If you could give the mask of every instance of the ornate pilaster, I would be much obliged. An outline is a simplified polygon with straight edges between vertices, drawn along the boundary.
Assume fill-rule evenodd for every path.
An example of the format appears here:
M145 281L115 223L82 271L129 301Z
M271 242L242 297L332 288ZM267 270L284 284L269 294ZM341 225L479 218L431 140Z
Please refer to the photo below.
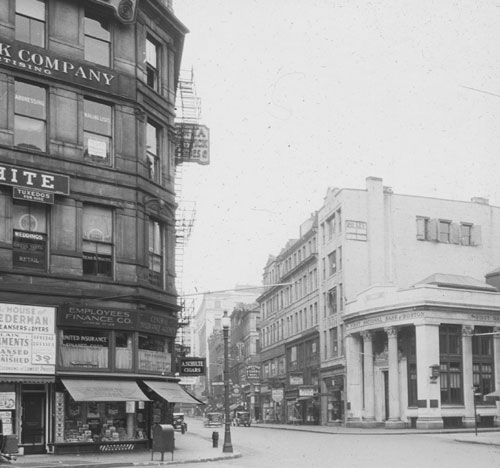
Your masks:
M473 379L473 366L472 337L474 333L474 327L469 325L464 325L462 328L462 350L463 372L463 388L464 398L465 414L463 420L464 427L474 427L474 402Z

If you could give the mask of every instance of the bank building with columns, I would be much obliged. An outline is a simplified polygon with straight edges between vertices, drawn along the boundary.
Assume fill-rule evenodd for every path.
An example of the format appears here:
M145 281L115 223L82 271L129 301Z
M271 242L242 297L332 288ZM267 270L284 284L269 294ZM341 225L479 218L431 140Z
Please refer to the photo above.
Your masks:
M350 426L433 429L451 427L473 427L477 418L482 426L499 426L500 422L496 401L485 396L500 389L500 285L498 269L500 265L500 208L492 206L483 197L462 201L396 194L378 178L368 176L365 189L329 189L318 213L318 261L320 273L319 292L320 378L316 398L321 402L321 424L343 424Z

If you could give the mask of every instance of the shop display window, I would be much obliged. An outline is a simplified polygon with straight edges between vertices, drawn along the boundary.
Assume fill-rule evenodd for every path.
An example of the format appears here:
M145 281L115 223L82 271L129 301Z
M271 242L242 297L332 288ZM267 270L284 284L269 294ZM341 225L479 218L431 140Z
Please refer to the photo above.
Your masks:
M61 329L60 334L59 361L62 367L71 368L91 368L108 369L109 342L109 336L110 332L103 330L89 330Z
M171 346L171 340L162 336L146 334L139 334L139 350L138 354L139 362L139 370L145 371L166 372L170 372L171 370L172 353Z
M132 418L127 413L127 402L75 402L69 395L65 394L66 403L64 423L64 433L63 442L68 443L97 442L116 442L130 440L138 440L146 438L146 413L144 403L139 403Z

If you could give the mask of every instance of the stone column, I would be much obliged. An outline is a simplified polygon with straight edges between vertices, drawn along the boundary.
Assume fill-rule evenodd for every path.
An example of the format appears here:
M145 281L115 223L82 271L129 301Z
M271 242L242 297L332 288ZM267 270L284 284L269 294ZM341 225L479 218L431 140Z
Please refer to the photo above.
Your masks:
M495 391L500 392L500 327L494 327L493 332L495 333L493 341L494 361L495 385ZM496 402L497 408L497 412L495 418L495 426L500 426L500 402L498 401Z
M415 324L416 342L417 364L417 380L418 410L417 429L441 429L443 426L440 404L440 379L431 379L431 367L440 364L439 337L439 324Z
M465 413L463 420L464 427L474 427L475 423L474 418L474 402L473 379L473 362L472 341L472 337L474 330L473 326L464 326L462 328L462 350L463 372L462 370L463 378L463 389Z
M400 419L400 405L399 382L398 348L397 343L397 328L393 327L389 327L385 329L388 339L388 352L389 374L389 418L384 425L388 428L401 428L406 426Z
M361 361L361 344L359 335L348 334L345 339L346 345L346 361L347 383L347 397L346 420L346 426L358 426L361 424L362 408L362 385L363 379Z
M374 426L375 420L375 392L374 371L373 340L373 335L371 331L362 331L361 335L363 339L364 349L363 355L364 385L364 426Z

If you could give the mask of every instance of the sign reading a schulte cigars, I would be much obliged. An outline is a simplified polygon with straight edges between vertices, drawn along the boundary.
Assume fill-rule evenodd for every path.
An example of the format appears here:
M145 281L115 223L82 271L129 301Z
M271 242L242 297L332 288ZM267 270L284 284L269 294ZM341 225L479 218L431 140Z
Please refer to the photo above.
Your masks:
M96 65L92 63L63 56L43 48L21 42L12 41L4 37L0 37L0 66L4 66L46 77L65 81L78 85L128 97L135 97L133 86L127 86L129 79L126 75L120 74L109 68Z
M64 305L59 308L57 319L57 326L71 326L141 331L164 336L175 337L177 329L177 322L176 318L160 314L151 313L153 312L85 306L72 306Z

